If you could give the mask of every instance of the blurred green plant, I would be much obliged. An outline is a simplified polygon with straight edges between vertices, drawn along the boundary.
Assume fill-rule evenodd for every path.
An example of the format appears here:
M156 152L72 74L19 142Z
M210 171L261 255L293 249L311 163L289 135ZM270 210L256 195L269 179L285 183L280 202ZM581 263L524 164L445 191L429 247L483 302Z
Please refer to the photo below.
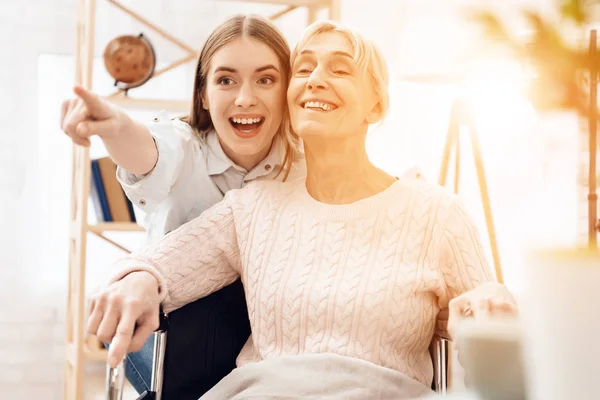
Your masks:
M591 58L588 48L573 48L568 45L561 35L561 24L572 23L581 28L585 27L590 21L589 7L595 2L576 0L562 0L557 4L561 18L559 22L554 22L535 11L523 10L522 15L533 34L526 40L515 38L507 28L500 17L491 11L476 11L471 17L484 28L485 35L492 40L507 46L518 58L530 64L535 74L530 85L529 94L534 106L541 110L573 110L586 117L589 112L589 71L592 64L598 62L597 57Z

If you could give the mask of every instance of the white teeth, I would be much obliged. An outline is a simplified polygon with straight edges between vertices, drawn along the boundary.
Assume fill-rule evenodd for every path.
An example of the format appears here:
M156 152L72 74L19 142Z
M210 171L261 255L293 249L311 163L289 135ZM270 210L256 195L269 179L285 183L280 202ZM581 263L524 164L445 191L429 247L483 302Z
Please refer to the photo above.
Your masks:
M319 108L325 111L330 111L334 108L330 105L325 103L314 101L309 101L304 104L304 108Z
M247 124L258 123L263 119L261 118L232 118L232 121L239 124Z

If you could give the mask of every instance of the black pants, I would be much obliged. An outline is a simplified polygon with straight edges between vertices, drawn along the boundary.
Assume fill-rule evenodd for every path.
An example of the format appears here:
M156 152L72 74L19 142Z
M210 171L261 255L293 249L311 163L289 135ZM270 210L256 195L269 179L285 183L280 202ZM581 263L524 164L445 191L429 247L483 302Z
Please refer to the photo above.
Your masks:
M187 305L169 314L169 325L165 358L164 380L162 393L164 400L196 400L200 397L234 369L237 356L250 335L250 327L244 291L242 284L239 280L209 296Z

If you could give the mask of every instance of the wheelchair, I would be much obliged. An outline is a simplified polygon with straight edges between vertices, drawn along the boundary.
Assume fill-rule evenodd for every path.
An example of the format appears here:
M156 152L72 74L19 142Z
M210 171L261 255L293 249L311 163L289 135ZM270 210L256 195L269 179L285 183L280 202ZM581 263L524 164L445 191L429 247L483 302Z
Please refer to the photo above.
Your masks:
M219 291L170 313L168 317L161 313L160 326L154 334L153 362L150 389L139 396L136 400L196 400L209 390L234 369L237 356L251 334L244 291L241 281L237 281ZM432 388L438 394L445 395L448 387L448 377L450 350L450 340L435 336L430 347L434 369ZM123 388L125 377L124 360L115 369L107 365L106 384L107 400L122 400ZM178 344L167 348L167 332L171 341ZM168 374L177 370L179 374Z

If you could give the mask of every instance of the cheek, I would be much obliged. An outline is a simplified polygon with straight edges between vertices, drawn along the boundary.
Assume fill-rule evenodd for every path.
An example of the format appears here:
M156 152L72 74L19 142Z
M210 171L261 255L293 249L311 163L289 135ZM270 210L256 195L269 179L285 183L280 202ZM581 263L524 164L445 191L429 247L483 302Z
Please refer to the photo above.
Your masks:
M297 99L300 94L302 86L302 82L301 82L296 79L292 78L289 85L287 92L287 98L288 106L291 108L295 103Z
M208 109L211 114L218 116L222 114L226 108L229 101L228 99L229 95L226 91L220 90L213 87L209 86L206 91L205 99L207 100Z
M350 88L345 88L345 90L338 90L338 94L343 101L346 111L346 112L350 118L360 118L364 116L368 101L357 91Z
M281 118L284 112L286 104L286 88L280 87L281 88L274 89L267 92L266 100L265 102L268 106L269 112L273 118Z

